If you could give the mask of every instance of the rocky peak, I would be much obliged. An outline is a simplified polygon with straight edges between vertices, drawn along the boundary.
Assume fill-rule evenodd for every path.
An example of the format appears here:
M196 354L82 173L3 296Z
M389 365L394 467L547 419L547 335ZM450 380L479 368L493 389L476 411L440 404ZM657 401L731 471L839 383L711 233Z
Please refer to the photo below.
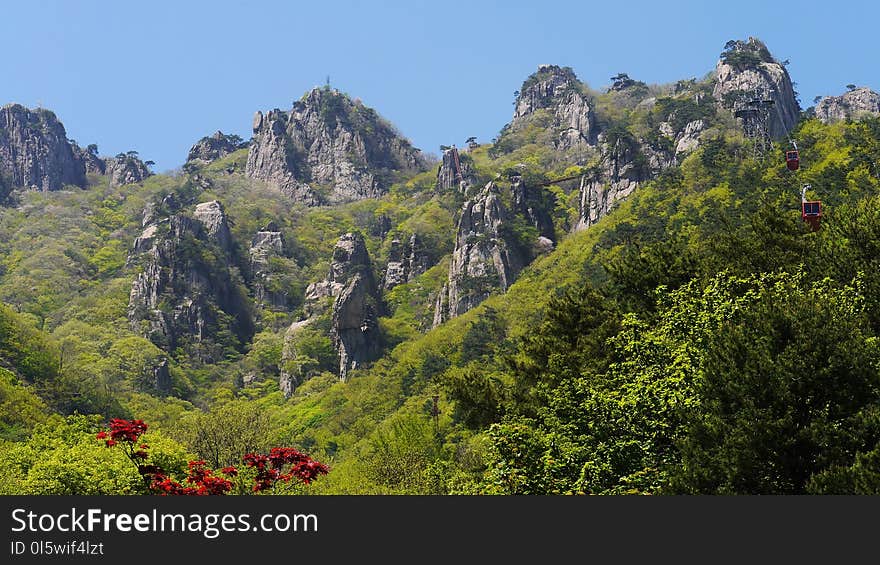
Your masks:
M338 297L349 278L356 272L362 272L369 273L372 277L372 269L370 260L363 237L356 233L347 233L340 237L334 249L327 277L323 280L309 285L305 293L306 302L305 307L306 313L310 316L316 315L322 310L321 304L325 299Z
M107 161L99 156L98 154L96 145L89 145L87 148L83 149L77 146L74 147L75 154L83 162L86 174L93 174L102 175L106 174Z
M206 164L224 157L231 153L248 146L248 142L242 140L240 136L224 134L219 130L212 135L204 137L194 144L189 151L186 164Z
M743 107L756 96L774 101L770 116L770 134L775 137L783 136L793 129L800 116L800 108L795 95L790 77L785 67L774 59L765 45L754 37L746 41L729 41L716 66L713 96L725 108L736 110Z
M181 347L195 358L207 362L216 362L223 358L227 347L240 347L253 333L252 313L246 298L239 290L242 282L238 278L238 269L231 268L233 259L223 245L224 238L228 238L228 229L220 202L209 202L197 206L191 215L184 210L159 218L153 210L149 223L136 241L128 262L141 268L132 284L129 300L128 317L133 331L146 337L170 353ZM206 248L213 253L203 253Z
M46 191L61 190L65 185L86 186L85 166L79 155L79 148L67 139L65 128L52 111L41 109L32 110L18 104L8 104L0 108L0 177L8 190L19 189Z
M577 88L578 82L576 75L571 68L554 65L543 64L538 66L538 70L527 78L522 85L515 103L514 121L529 115L540 109L553 107L559 103L569 91Z
M551 126L558 134L556 145L558 149L564 150L575 147L592 145L597 134L595 114L590 97L585 94L574 72L568 67L561 67L554 65L542 65L523 84L515 102L515 111L510 127L516 129L526 123L531 115L540 110L549 110L554 118Z
M424 162L418 151L372 109L336 90L328 88L315 88L295 103L289 112L274 110L264 115L257 111L253 124L254 135L249 151L246 173L249 177L266 181L298 201L311 205L342 202L382 196L399 172L413 172L423 168Z
M350 370L376 358L380 354L381 336L378 325L378 317L380 313L381 298L374 276L371 262L363 237L357 233L346 233L340 237L334 250L327 278L323 281L310 285L306 291L306 311L314 319L320 312L320 301L331 296L334 300L331 312L330 336L339 355L339 378L345 381ZM289 382L283 386L291 387ZM298 328L305 322L300 321Z
M145 163L133 152L121 153L112 158L105 159L105 164L106 172L110 177L111 186L121 186L141 182L153 174Z
M346 233L340 237L334 249L328 280L339 283L343 282L356 273L369 273L371 264L364 238L358 233Z
M476 178L474 173L471 159L465 152L461 152L457 147L453 146L443 150L441 163L438 168L436 186L438 191L442 192L446 191L455 190L463 194L467 193L468 189L476 183Z
M482 191L464 204L459 218L447 285L443 289L438 297L434 320L435 325L466 312L487 298L493 290L506 290L530 259L524 256L508 238L503 227L511 221L511 212L505 207L498 188L494 182L489 182Z
M858 87L839 96L828 96L821 99L815 106L815 116L824 123L828 123L850 119L857 119L864 116L880 115L880 95L866 87Z
M345 380L349 371L378 356L380 345L380 337L378 322L380 300L376 283L373 275L372 266L363 237L357 233L346 233L340 237L334 250L328 278L331 288L338 289L332 310L331 325L331 338L340 356L339 373L340 379Z

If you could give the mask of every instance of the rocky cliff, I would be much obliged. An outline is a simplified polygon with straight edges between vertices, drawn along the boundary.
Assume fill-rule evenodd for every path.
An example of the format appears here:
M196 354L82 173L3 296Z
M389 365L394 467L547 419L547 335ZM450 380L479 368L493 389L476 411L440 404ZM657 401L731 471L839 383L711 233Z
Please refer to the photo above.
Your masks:
M754 37L746 41L729 41L715 69L715 81L713 96L723 107L735 110L746 106L747 102L757 97L774 101L770 115L770 134L774 137L784 136L793 129L800 117L800 107L795 94L790 77L785 67L774 59L765 45Z
M608 213L615 203L627 197L643 183L655 177L675 162L675 153L658 149L630 135L608 136L602 134L600 138L601 158L598 165L592 168L581 179L579 189L579 220L574 229L578 230L586 228L594 224Z
M311 284L306 290L306 312L309 317L294 323L287 332L285 346L286 355L282 359L282 368L296 355L296 333L326 314L327 303L331 302L329 335L339 356L338 375L341 380L346 380L350 371L378 357L381 347L381 335L378 325L378 317L381 312L381 297L373 272L373 267L363 237L357 233L347 233L340 237L335 247L327 277L322 281ZM282 371L280 387L289 395L298 384L298 376Z
M458 222L454 249L450 266L448 281L437 300L434 322L435 326L450 318L460 315L482 302L495 290L506 290L529 260L512 240L509 228L512 222L512 213L504 206L499 189L494 182L489 182L482 191L464 204Z
M44 191L61 190L65 185L86 186L85 166L79 155L79 148L68 140L64 126L51 111L43 109L31 110L18 104L10 104L0 108L0 175L8 189L22 189Z
M147 224L135 243L130 261L141 268L133 282L129 300L128 316L132 329L172 354L179 348L202 362L215 362L224 358L227 347L238 348L253 334L252 314L240 280L231 267L233 253L226 214L218 201L199 204L192 212L177 210L166 217L158 218L145 214ZM174 204L166 199L165 206Z
M256 112L253 123L253 139L250 147L246 169L247 176L267 182L299 201L310 205L329 204L376 197L385 193L399 173L419 171L425 165L418 151L373 110L335 90L315 88L308 93L287 112L275 110L266 113Z
M386 267L382 286L384 290L390 290L396 286L409 282L425 272L429 267L430 258L423 248L420 238L413 233L404 245L398 238L392 239L388 262Z
M98 155L96 145L90 145L85 150L75 145L74 151L78 159L83 162L86 174L91 174L102 175L106 174L107 160Z
M224 157L240 149L247 147L249 144L236 135L227 135L218 130L213 135L204 137L195 143L190 149L187 157L186 164L204 165Z
M513 176L511 180L511 191L514 212L519 215L535 228L540 236L553 241L557 240L552 218L549 212L553 207L553 197L541 187L529 187L521 176Z
M133 152L119 154L115 157L105 159L105 170L110 179L111 186L119 186L141 182L142 181L153 174L144 162Z
M553 65L541 65L536 72L525 80L515 103L515 111L510 128L515 130L524 123L526 118L541 110L546 110L552 114L552 128L556 134L555 144L558 149L564 150L580 146L594 144L596 135L596 119L591 100L570 68Z
M815 106L815 116L824 123L828 123L850 119L858 119L865 116L873 116L880 115L880 94L865 87L859 87L838 96L828 96L821 99Z
M271 262L272 257L284 257L285 247L283 235L274 222L270 222L266 227L256 233L251 242L249 253L251 271L253 276L253 283L254 295L257 306L262 307L268 307L275 310L285 310L290 298L285 290L280 289L276 283L277 274Z
M492 151L503 153L511 152L524 143L549 143L556 151L555 157L564 168L576 164L590 169L580 185L581 215L574 229L582 229L593 224L610 210L614 203L630 194L639 186L678 161L679 157L695 149L707 124L705 117L714 113L714 105L707 93L699 90L694 82L659 101L646 84L620 73L605 94L592 95L570 69L553 65L543 65L524 82L515 102L513 121L506 127ZM528 220L547 240L555 241L549 214L539 217L542 208L524 200L524 185L513 186L515 212ZM604 100L605 108L625 108L634 116L641 116L651 130L637 136L616 117L599 113L597 100ZM552 133L549 142L546 134L521 135L520 131L543 131Z
M467 193L471 186L476 185L476 177L470 157L464 152L453 146L443 150L441 162L438 168L436 184L438 192L453 191L457 191L463 194Z

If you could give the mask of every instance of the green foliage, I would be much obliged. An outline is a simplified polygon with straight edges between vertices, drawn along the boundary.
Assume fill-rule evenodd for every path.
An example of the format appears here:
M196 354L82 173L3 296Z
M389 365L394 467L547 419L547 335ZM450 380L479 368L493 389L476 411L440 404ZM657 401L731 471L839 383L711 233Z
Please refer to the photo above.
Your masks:
M230 401L217 405L209 412L190 412L184 415L174 427L174 435L182 440L200 459L204 459L213 468L241 465L244 454L268 451L270 426L268 415L257 405L251 402L239 399Z
M103 442L96 440L95 435L101 426L99 417L71 416L65 419L56 417L35 427L31 436L25 442L5 443L0 450L0 494L53 495L101 495L144 494L145 486L136 469L120 450L108 449ZM150 432L142 438L148 442L154 461L175 474L183 475L189 454L177 443L158 433Z
M34 425L44 422L47 417L47 408L44 402L35 394L31 388L20 384L13 373L0 367L0 440L18 441L22 439L28 435Z
M301 383L325 371L332 371L338 367L339 357L328 335L329 320L325 318L315 323L313 327L300 328L292 335L287 338L289 342L287 347L290 354L283 363L279 363L283 370L294 378L297 382Z
M44 334L35 328L22 316L18 315L8 306L0 304L0 366L13 370L22 378L31 383L43 383L50 380L59 373L57 348L47 338Z
M772 56L764 43L754 38L749 38L749 41L736 41L732 40L727 43L724 50L721 55L722 61L741 70L749 68L755 68L763 62L775 62Z
M877 372L880 353L864 314L864 298L855 286L838 288L828 280L810 286L793 277L763 280L755 290L747 294L748 308L740 308L703 341L701 376L694 389L701 403L687 412L687 433L681 442L682 461L670 482L675 491L707 493L805 494L814 476L830 469L864 463L864 458L854 462L853 454L872 448L880 437L880 379Z

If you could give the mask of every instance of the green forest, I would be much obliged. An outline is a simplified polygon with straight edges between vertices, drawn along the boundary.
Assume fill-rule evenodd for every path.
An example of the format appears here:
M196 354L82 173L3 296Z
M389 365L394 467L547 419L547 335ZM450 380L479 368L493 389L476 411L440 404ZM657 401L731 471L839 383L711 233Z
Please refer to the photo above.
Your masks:
M570 84L537 110L526 94L553 73L545 69L529 77L516 94L518 117L491 141L457 150L456 178L469 188L439 186L436 158L404 171L389 160L374 176L389 187L379 196L316 207L293 200L267 182L249 177L254 146L132 183L116 184L105 174L89 172L84 186L55 191L9 190L0 215L0 494L142 494L156 491L156 473L179 491L196 472L203 482L234 466L218 494L400 494L531 495L606 494L880 494L880 116L822 120L808 109L765 150L736 116L731 98L713 97L716 75L662 85L646 84L620 74L608 90L591 89L566 68L557 74ZM309 301L309 289L333 270L339 237L350 232L362 239L372 263L362 275L382 281L395 244L417 236L427 268L369 303L375 315L378 354L340 379L333 298ZM503 252L525 257L523 269L504 289L490 276L458 286L474 295L489 287L488 297L464 313L432 323L459 246L458 221L490 181L503 209L517 209L516 186L530 187L529 216L511 215L499 229ZM145 226L145 207L172 220L158 224L157 242L184 233L175 243L176 260L222 283L223 295L196 297L206 286L168 290L157 309L176 313L182 295L217 315L199 333L162 341L147 321L135 325L129 316L133 281L150 273L150 255L132 251ZM640 172L632 190L579 230L583 186L594 176L606 195L616 180L600 176L610 159ZM327 128L349 128L364 138L393 130L372 111L330 99L336 105L319 109ZM196 204L221 201L232 241L226 250L184 227ZM570 100L589 101L593 132L565 146L557 117ZM284 251L270 258L260 280L247 256L252 236L270 224L283 235ZM763 43L758 54L728 45L723 62L741 70L775 63ZM818 230L802 217L802 192L823 207ZM266 479L266 460L280 463L310 464L311 474L295 470ZM700 122L698 143L676 152L674 134ZM287 157L291 170L306 170L295 135ZM532 242L549 229L553 250L536 250ZM786 152L796 141L799 169L786 168ZM146 423L131 437L119 421ZM157 385L157 367L166 363L167 383ZM329 191L312 172L312 186L318 194ZM367 175L372 161L361 159L356 174ZM281 389L284 374L297 384L290 393ZM653 167L654 154L675 157ZM259 292L284 299L259 301ZM527 218L547 217L550 227ZM467 244L482 245L479 232Z

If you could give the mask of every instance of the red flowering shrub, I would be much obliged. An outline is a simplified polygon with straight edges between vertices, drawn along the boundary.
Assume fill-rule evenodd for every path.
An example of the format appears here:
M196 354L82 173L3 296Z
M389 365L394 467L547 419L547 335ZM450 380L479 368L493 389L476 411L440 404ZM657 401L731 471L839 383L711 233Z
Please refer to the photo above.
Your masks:
M269 455L250 453L244 456L243 460L247 466L256 468L258 472L253 489L256 493L273 488L278 481L288 482L295 478L304 484L308 484L320 475L328 473L329 469L326 465L316 461L293 448L281 447L271 448ZM285 474L284 469L288 465L290 466Z
M190 486L184 486L161 473L155 475L151 485L152 489L161 495L224 495L232 489L233 483L228 479L214 475L214 472L207 467L205 461L189 461L188 468L188 476L186 481ZM237 471L234 467L226 467L219 472L233 477Z
M129 459L137 468L148 490L159 495L224 495L231 491L234 485L232 479L239 474L235 466L228 466L217 471L211 470L203 460L189 461L185 485L168 476L161 467L147 463L149 456L147 443L137 443L147 429L147 425L141 420L112 419L109 432L102 429L95 437L102 440L108 448L120 445ZM294 479L306 485L330 471L328 467L293 448L276 447L271 449L269 454L247 453L243 459L244 463L257 471L252 491L259 492L273 488L278 481L289 482Z

